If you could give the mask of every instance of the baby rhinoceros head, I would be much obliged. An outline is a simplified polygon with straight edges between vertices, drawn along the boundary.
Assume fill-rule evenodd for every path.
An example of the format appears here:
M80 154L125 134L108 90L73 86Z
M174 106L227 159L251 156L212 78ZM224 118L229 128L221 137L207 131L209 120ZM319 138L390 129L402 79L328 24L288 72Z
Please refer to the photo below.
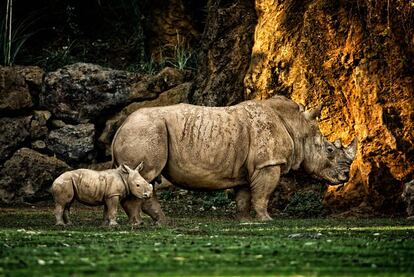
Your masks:
M125 180L128 186L130 191L134 196L142 199L143 198L149 198L152 196L153 190L153 186L149 183L141 176L140 172L143 168L143 162L142 162L134 169L132 169L126 165L125 164L121 165L121 169L122 173L126 176Z

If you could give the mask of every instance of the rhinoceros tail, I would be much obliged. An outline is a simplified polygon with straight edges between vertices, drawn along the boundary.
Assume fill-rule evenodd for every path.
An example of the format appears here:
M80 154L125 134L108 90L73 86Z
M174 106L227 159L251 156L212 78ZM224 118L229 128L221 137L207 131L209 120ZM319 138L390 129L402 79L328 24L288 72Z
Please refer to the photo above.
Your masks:
M118 134L123 125L124 125L125 122L125 120L117 130L112 140L111 147L111 168L117 168L119 165L114 154L114 145Z

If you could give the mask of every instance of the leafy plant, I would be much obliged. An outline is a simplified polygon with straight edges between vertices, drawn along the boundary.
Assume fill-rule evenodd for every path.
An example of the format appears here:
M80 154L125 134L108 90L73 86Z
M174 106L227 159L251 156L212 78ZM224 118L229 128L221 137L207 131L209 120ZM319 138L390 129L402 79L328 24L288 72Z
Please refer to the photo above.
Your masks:
M30 27L39 19L34 15L30 16L19 22L13 21L13 0L7 0L6 9L6 13L2 22L0 26L0 44L2 47L2 51L0 55L3 65L10 66L14 64L16 58L22 47L29 38L34 35L38 31L33 31L29 32Z
M182 39L178 33L177 34L177 44L173 46L173 56L169 58L166 59L166 63L181 70L185 69L190 68L190 62L191 62L193 58L193 54L185 44L184 40Z
M68 42L68 44L59 48L46 49L45 51L45 55L40 58L36 63L37 64L42 67L49 71L54 70L60 67L76 62L77 60L72 54L73 49L76 45L76 41Z
M320 192L310 191L297 191L293 196L291 200L286 207L284 211L292 216L303 217L317 217L323 215L325 211L322 202L322 196Z

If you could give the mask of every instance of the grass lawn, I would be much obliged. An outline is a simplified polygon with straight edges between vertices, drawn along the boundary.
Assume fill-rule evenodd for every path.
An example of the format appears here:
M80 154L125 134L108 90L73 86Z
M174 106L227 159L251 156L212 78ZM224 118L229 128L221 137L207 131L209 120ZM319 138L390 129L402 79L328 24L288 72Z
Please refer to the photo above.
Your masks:
M55 226L51 208L4 208L0 209L0 275L13 276L82 275L90 274L101 275L187 276L282 276L286 275L327 276L349 275L414 276L414 222L403 219L368 219L355 220L321 219L277 219L269 223L240 223L223 215L211 217L207 212L202 216L172 217L170 223L163 227L152 226L148 217L143 228L132 230L126 223L126 217L120 212L120 227L113 229L100 227L101 209L91 208L74 208L72 214L73 226L63 228Z

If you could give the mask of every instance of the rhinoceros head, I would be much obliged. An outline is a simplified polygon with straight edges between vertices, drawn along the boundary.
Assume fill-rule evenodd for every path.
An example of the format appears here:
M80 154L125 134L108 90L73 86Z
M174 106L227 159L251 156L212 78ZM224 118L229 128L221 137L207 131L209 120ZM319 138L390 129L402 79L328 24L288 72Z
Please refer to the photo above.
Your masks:
M141 162L135 169L131 169L128 165L123 164L121 165L121 169L122 173L126 175L126 181L131 193L136 197L141 198L150 198L153 192L153 188L152 185L145 180L141 175L140 172L143 168L143 162Z
M329 142L320 132L315 121L315 124L313 124L314 130L313 134L307 139L305 149L304 166L306 171L315 177L324 179L333 184L338 184L345 183L349 178L350 165L351 165L355 157L357 148L357 141L356 137L348 147L343 147L341 141L338 140L333 143ZM321 105L319 107L309 112L304 112L305 118L310 121L315 120L318 115L319 117L321 110Z

